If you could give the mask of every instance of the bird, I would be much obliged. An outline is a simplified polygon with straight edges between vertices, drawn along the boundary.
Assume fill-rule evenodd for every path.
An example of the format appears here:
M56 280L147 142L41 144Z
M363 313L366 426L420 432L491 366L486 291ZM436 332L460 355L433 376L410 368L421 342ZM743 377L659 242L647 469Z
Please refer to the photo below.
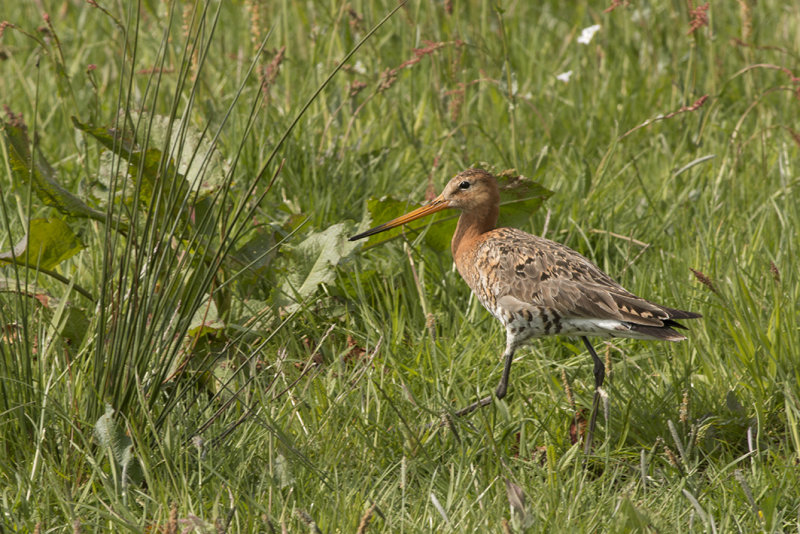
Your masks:
M497 227L500 203L498 182L493 174L483 169L471 168L456 174L446 185L442 193L422 207L349 238L353 241L365 238L446 209L455 209L461 212L451 243L452 256L458 272L483 306L506 328L506 339L502 376L493 396L502 400L508 392L510 370L515 352L530 341L546 336L580 337L593 360L595 384L592 415L584 443L584 452L590 454L606 367L597 355L589 337L612 337L651 340L681 341L687 338L677 330L686 329L678 320L701 318L699 313L671 308L641 298L626 290L587 258L563 244L513 228ZM491 394L456 412L456 416L466 415L493 402Z

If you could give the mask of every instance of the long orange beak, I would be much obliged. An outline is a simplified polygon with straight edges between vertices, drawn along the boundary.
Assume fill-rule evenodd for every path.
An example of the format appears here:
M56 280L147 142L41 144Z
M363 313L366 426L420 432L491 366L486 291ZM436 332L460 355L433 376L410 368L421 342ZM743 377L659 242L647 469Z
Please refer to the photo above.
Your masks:
M364 232L349 238L349 241L355 241L393 228L450 207L449 202L440 195L429 203L419 208L386 223L384 223Z

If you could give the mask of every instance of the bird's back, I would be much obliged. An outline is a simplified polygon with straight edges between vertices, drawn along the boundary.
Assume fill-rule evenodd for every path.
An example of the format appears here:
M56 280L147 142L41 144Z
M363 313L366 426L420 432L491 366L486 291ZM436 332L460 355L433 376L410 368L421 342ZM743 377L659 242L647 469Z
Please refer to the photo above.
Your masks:
M695 313L667 308L638 297L626 290L586 258L565 245L512 228L498 228L483 234L455 257L457 268L480 302L505 325L510 334L521 340L546 335L598 335L654 339L681 340L683 336L670 327L681 327L675 320L700 317Z

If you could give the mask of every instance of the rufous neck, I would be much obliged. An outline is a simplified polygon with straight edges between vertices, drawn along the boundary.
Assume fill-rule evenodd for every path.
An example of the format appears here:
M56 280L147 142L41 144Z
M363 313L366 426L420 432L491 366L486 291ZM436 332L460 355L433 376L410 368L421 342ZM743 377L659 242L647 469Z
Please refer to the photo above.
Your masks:
M460 216L451 244L451 249L455 259L469 249L469 245L479 238L483 234L492 230L496 227L499 210L498 205L491 205L484 210L476 211L478 210L464 211Z

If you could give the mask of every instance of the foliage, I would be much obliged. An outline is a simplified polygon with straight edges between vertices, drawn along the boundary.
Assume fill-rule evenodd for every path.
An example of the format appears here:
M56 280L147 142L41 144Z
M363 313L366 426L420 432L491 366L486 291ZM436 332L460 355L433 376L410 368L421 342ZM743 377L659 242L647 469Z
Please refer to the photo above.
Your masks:
M69 2L10 2L0 26L0 99L6 108L0 133L0 493L7 530L424 532L549 531L790 531L797 528L800 397L798 307L798 151L800 7L772 1L726 5L529 2L273 2ZM503 334L455 273L448 249L456 217L449 213L353 244L346 237L419 206L461 169L483 166L503 177L501 225L519 227L567 244L593 260L636 294L703 314L680 345L600 340L599 351L612 364L595 452L585 458L577 441L593 394L590 361L573 340L545 339L520 352L512 370L510 396L464 419L436 425L446 415L492 390L499 377Z

